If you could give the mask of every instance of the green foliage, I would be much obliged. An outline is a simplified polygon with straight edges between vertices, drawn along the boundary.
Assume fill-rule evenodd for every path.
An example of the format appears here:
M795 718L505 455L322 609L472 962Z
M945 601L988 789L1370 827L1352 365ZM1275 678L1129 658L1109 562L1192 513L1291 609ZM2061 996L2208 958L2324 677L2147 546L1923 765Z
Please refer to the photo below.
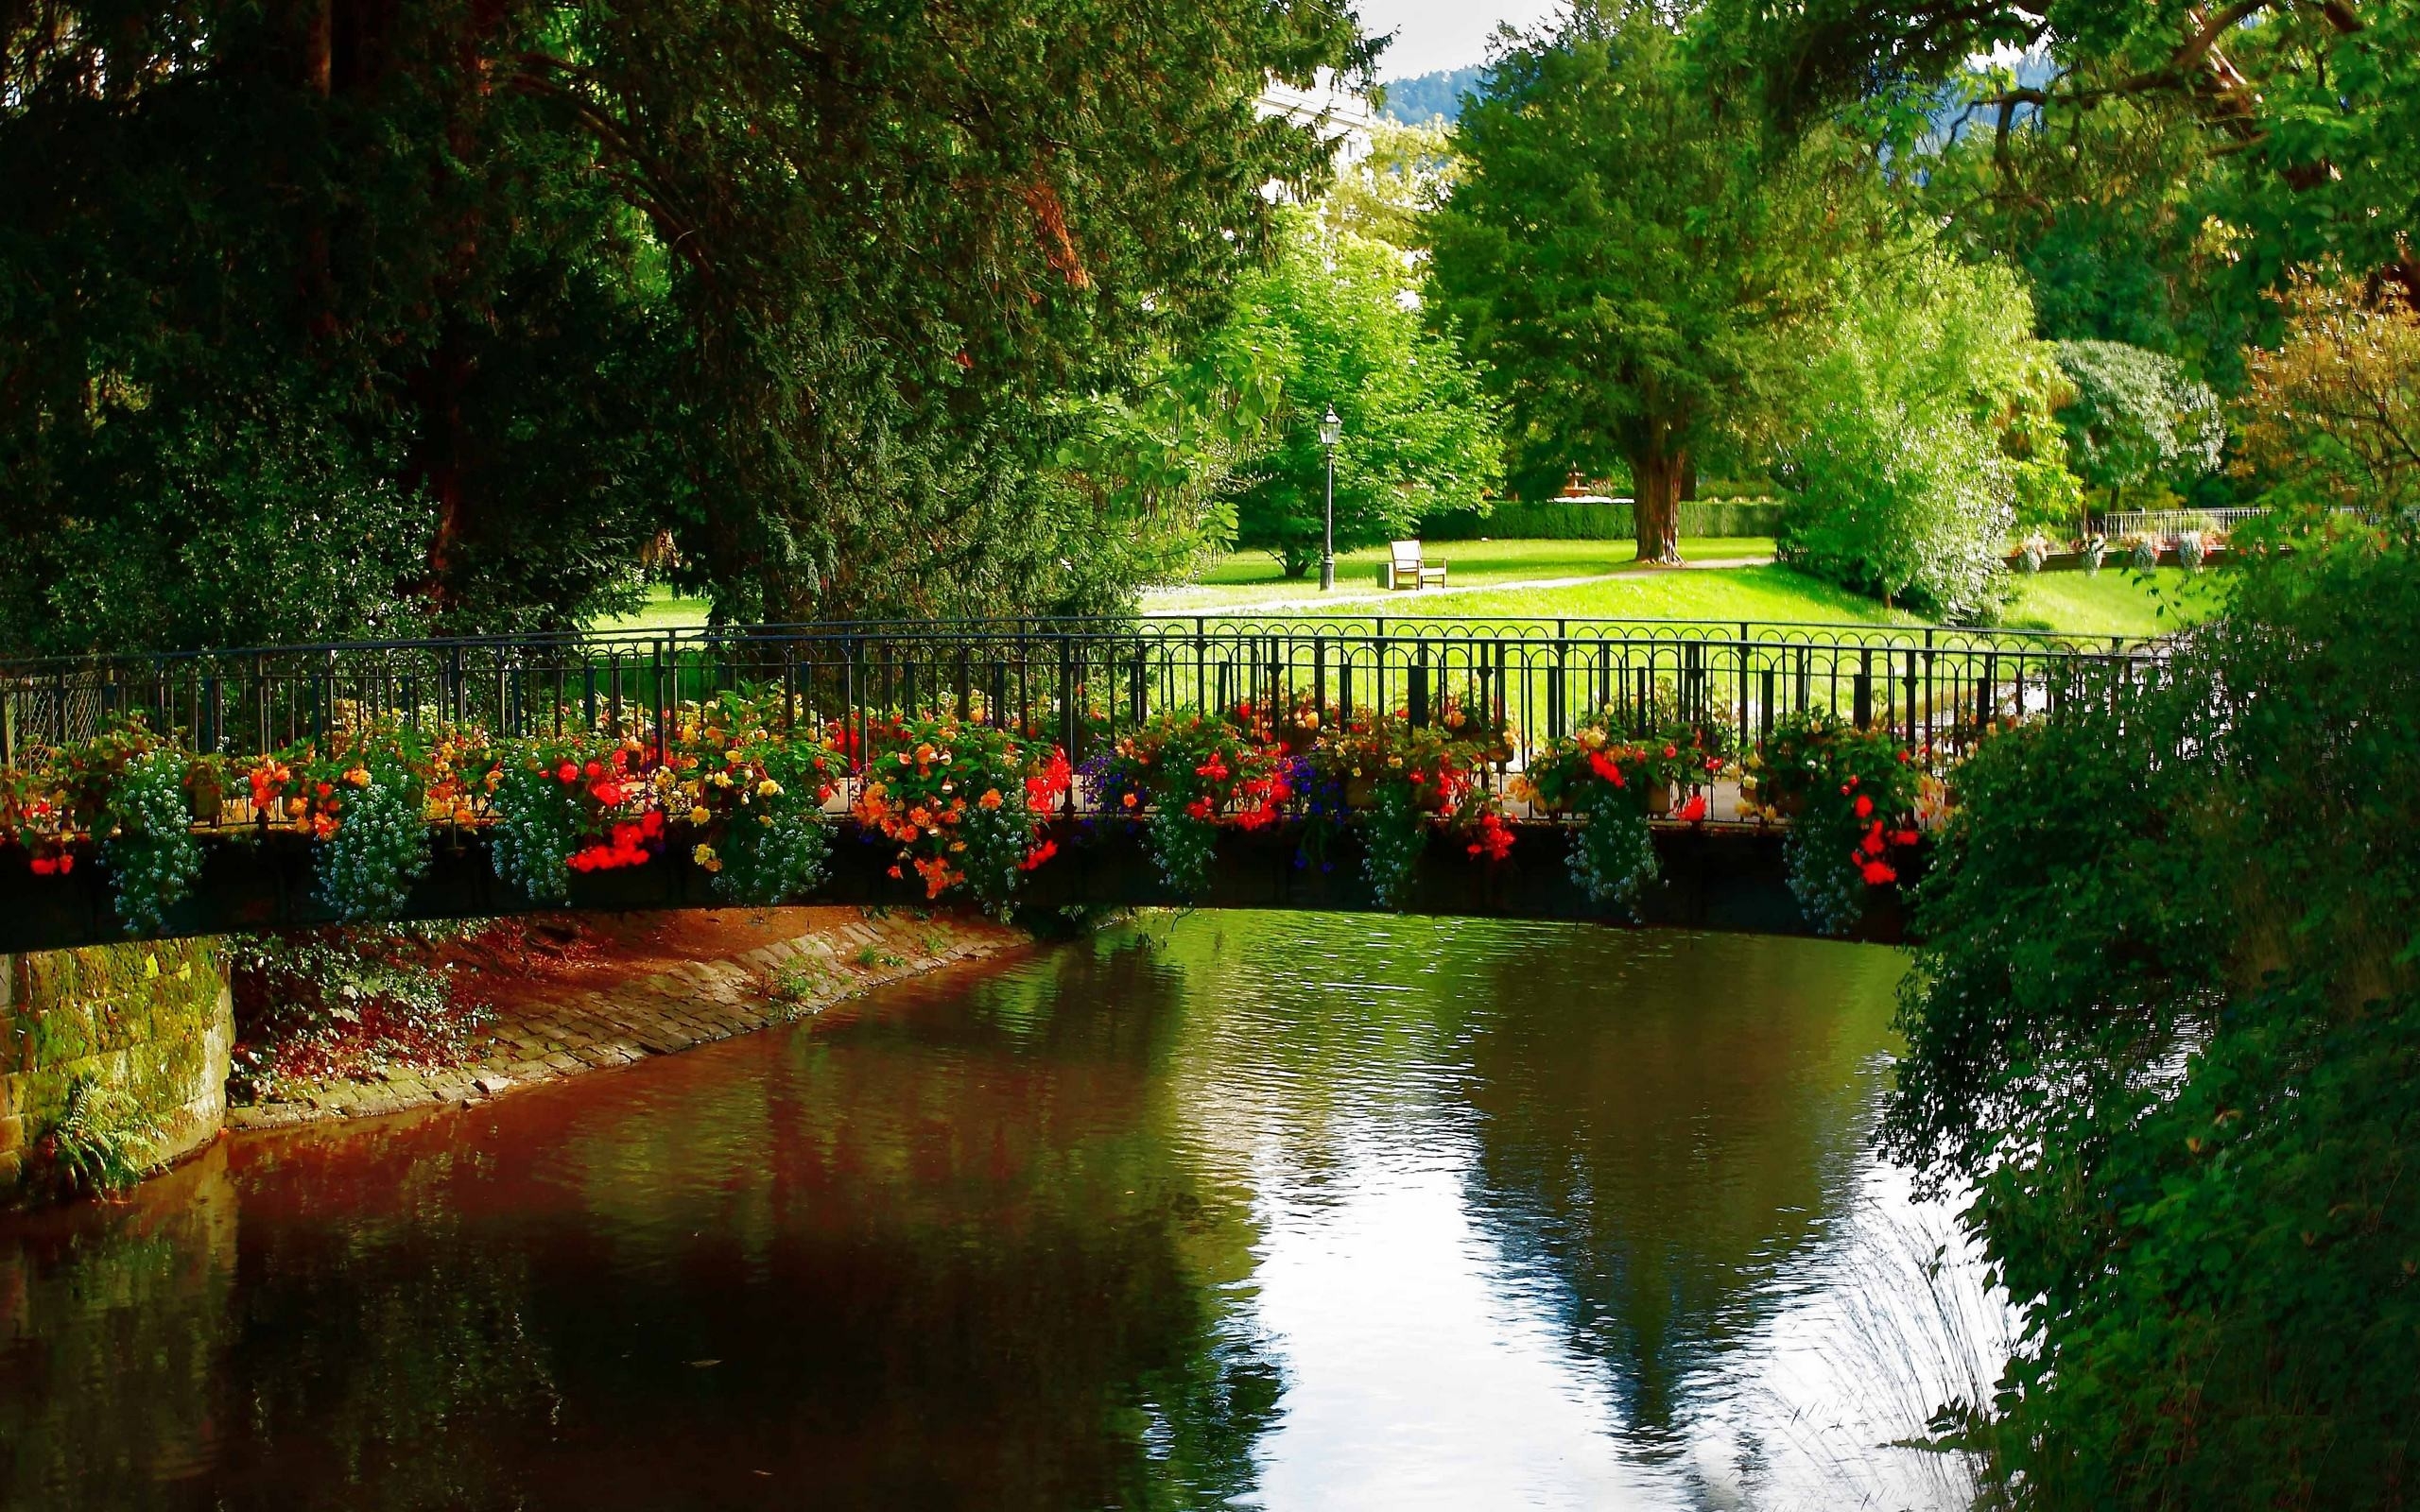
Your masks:
M2001 558L2014 523L2021 465L2038 493L2063 473L2048 416L2058 375L2045 346L2031 337L2032 308L2015 276L1997 266L1962 264L1921 245L1896 263L1845 270L1840 303L1802 382L1779 476L1798 495L1778 538L1782 558L1835 582L1956 622L1988 618L2003 596ZM2021 463L2011 451L2033 453Z
M153 1168L157 1133L141 1123L130 1097L89 1075L79 1075L70 1084L60 1112L39 1131L32 1143L35 1157L34 1184L61 1196L80 1194L107 1195L131 1187Z
M1251 103L1269 79L1365 74L1370 51L1342 7L1163 0L1104 10L1010 0L977 12L856 0L786 8L337 1L314 9L76 0L0 22L0 527L15 567L0 589L0 640L45 648L268 641L402 630L574 625L630 598L639 547L668 528L684 583L711 587L727 615L1053 607L1123 593L1080 570L1105 520L1050 477L1062 396L1126 390L1141 359L1219 319L1237 274L1262 261L1272 238L1271 180L1317 187L1331 156L1316 129L1259 118Z
M194 835L185 782L190 761L181 753L163 746L130 759L110 786L95 829L105 836L100 850L111 874L117 914L130 931L140 936L164 928L167 912L189 895L202 867L202 851Z
M1687 38L1649 6L1581 4L1557 31L1519 40L1493 66L1488 97L1470 106L1458 130L1465 176L1433 223L1435 310L1456 322L1507 400L1521 472L1560 479L1565 467L1597 476L1626 464L1637 496L1640 558L1665 561L1678 555L1672 512L1694 457L1752 414L1773 352L1768 334L1821 304L1828 264L1858 217L1833 200L1855 165L1827 141L1797 148L1769 141L1753 112L1731 109L1696 68Z
M340 919L354 922L400 913L414 883L427 870L431 854L429 829L424 815L420 783L409 766L398 761L376 760L363 769L368 779L346 801L339 826L320 847L317 871L320 894Z
M344 926L305 932L230 936L227 962L236 1029L229 1088L231 1099L247 1104L273 1099L294 1083L336 1076L378 1075L400 1064L424 1068L459 1063L492 1013L458 963L443 956L447 949L489 930L509 931L517 926L501 924Z
M2401 1505L2420 1394L2408 1356L2420 1321L2420 1211L2402 1199L2420 1143L2420 561L2410 539L2305 550L2247 573L2230 614L2187 636L2152 683L2076 690L2051 718L1990 738L1956 775L1960 799L1919 901L1924 944L1906 988L1900 1023L1907 1041L1885 1122L1891 1147L1942 1181L1974 1184L1967 1218L2030 1327L1995 1400L1951 1416L1966 1438L1988 1448L1998 1489L2022 1505Z
M1272 269L1243 281L1233 319L1214 337L1207 361L1234 363L1253 352L1277 374L1278 397L1270 418L1270 439L1234 487L1237 544L1276 555L1289 576L1302 576L1318 558L1323 539L1327 456L1317 433L1330 405L1342 421L1343 437L1335 450L1335 541L1343 550L1407 535L1423 516L1480 509L1501 472L1495 409L1447 329L1431 329L1407 301L1416 282L1398 248L1298 215L1290 218Z
M2057 358L2073 386L2074 398L2061 412L2077 471L2087 482L2113 491L2151 483L2186 483L2218 470L2227 436L2215 397L2207 387L2190 380L2175 359L2153 352L2105 341L2058 342Z

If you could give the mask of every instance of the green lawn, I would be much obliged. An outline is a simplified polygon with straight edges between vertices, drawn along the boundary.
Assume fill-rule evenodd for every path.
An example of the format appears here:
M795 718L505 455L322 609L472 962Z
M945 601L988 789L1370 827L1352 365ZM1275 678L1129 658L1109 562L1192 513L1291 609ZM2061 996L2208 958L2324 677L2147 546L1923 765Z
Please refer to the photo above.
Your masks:
M1267 556L1238 554L1219 560L1196 585L1147 594L1147 610L1162 613L1253 612L1284 604L1286 613L1391 614L1495 618L1693 620L1890 625L1919 625L1921 619L1775 564L1677 571L1637 567L1629 541L1503 541L1442 543L1435 553L1450 569L1449 585L1481 591L1381 594L1374 579L1383 551L1341 557L1334 605L1320 607L1316 580L1285 580ZM2016 578L2016 595L2002 622L2006 627L2100 635L2157 635L2204 616L2215 607L2215 577L2189 578L2177 569L2163 569L2151 585L2131 570L2110 567L2097 576L2063 572ZM656 585L638 613L598 622L598 629L672 629L703 626L708 605ZM1700 561L1770 557L1770 539L1685 541L1684 557ZM1600 578L1557 587L1493 587L1489 585L1569 578Z
M1558 579L1650 571L1636 564L1634 543L1628 541L1503 540L1431 543L1428 560L1449 567L1448 586L1478 586L1540 579ZM1285 578L1273 558L1264 552L1225 555L1203 572L1194 585L1152 591L1145 598L1150 611L1184 611L1310 598L1318 595L1316 570L1300 580ZM1693 560L1763 560L1772 558L1774 543L1769 537L1683 540L1683 556ZM1379 568L1388 558L1384 546L1339 555L1337 593L1359 595L1380 593Z
M1913 625L1924 621L1778 564L1667 571L1636 566L1629 542L1521 541L1441 544L1436 555L1450 565L1449 589L1469 586L1482 591L1383 594L1374 587L1375 553L1366 572L1340 573L1332 609L1320 603L1316 584L1280 580L1266 558L1229 558L1193 588L1149 594L1146 607L1153 612L1204 613L1266 611L1281 604L1288 613L1365 615L1383 613L1490 618L1581 618ZM2152 585L2129 570L2111 568L2095 576L2065 573L2020 578L2002 623L2008 627L2113 635L2157 635L2204 616L2215 607L2214 580L2164 568ZM1684 557L1703 562L1771 555L1768 540L1719 540L1684 542ZM1495 584L1595 576L1600 580L1548 587L1490 587Z

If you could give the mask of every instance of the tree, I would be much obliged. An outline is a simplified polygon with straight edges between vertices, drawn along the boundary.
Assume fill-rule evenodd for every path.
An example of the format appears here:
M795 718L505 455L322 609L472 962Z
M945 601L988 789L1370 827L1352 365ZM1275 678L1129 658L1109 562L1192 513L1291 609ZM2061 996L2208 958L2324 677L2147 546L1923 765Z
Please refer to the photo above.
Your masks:
M2021 495L2059 495L2057 482L2066 477L2048 414L2060 380L2048 345L2031 338L2033 310L2017 278L2002 266L1962 263L1940 249L1918 245L1900 255L1845 267L1836 314L1794 341L1808 350L1806 375L1779 447L1781 477L1796 493L1778 543L1785 558L1847 586L1945 617L1968 621L1987 616L2001 596L2001 558Z
M2280 298L2288 327L2277 349L2251 352L2247 390L2240 401L2243 472L2266 477L2279 503L2352 508L2387 520L2420 507L2420 309L2393 286L2372 287L2325 266L2295 271Z
M2190 379L2173 357L2114 342L2080 341L2056 343L2058 363L2073 385L2074 399L2059 412L2077 472L2088 484L2108 489L2114 509L2127 488L2158 481L2190 481L2217 471L2227 437L2215 395L2204 386Z
M1522 446L1554 452L1547 472L1574 466L1595 474L1625 462L1634 480L1640 560L1677 562L1677 505L1692 458L1737 411L1753 406L1768 334L1821 305L1817 266L1844 226L1824 200L1825 153L1773 151L1752 113L1727 108L1694 71L1683 36L1648 6L1581 4L1558 31L1519 40L1495 60L1486 95L1465 110L1458 132L1465 177L1433 224L1435 308L1467 333L1471 352L1491 367Z
M1070 394L1123 391L1140 361L1215 324L1236 277L1267 256L1276 222L1268 182L1318 184L1330 160L1316 132L1254 113L1266 79L1366 69L1368 51L1340 6L1157 0L1105 10L1021 0L817 0L793 8L529 0L319 0L303 5L28 0L0 16L0 524L22 578L0 597L6 644L60 648L303 633L576 624L630 582L637 544L670 527L689 575L731 616L1050 607L1092 592L1059 565L1119 522L1084 518L1049 474ZM291 564L325 594L256 583L265 555Z
M1331 404L1342 421L1342 438L1335 451L1335 539L1340 550L1372 544L1408 533L1424 517L1483 508L1502 467L1495 406L1445 328L1423 322L1405 253L1298 214L1271 269L1243 281L1236 318L1212 345L1212 361L1255 352L1278 373L1280 396L1270 415L1270 444L1243 469L1234 492L1238 545L1270 551L1290 576L1302 576L1319 558L1324 535L1326 454L1318 438L1319 423Z

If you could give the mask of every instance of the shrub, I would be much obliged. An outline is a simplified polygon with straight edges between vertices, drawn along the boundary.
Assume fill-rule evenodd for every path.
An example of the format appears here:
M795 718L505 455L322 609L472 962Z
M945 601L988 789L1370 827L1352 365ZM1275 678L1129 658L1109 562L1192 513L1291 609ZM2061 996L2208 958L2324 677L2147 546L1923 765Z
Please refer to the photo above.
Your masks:
M2048 719L1988 739L1958 771L1960 798L1917 901L1922 937L1898 1018L1907 1044L1886 1107L1887 1147L1933 1181L1973 1194L1962 1216L2027 1325L1992 1403L1951 1418L1962 1439L1986 1449L1994 1495L2021 1505L2114 1507L2390 1507L2409 1503L2420 1391L2410 1342L2420 1335L2420 1208L2407 1196L2420 1153L2420 561L2405 544L2308 548L2247 569L2228 616L2178 638L2155 682L2082 690Z

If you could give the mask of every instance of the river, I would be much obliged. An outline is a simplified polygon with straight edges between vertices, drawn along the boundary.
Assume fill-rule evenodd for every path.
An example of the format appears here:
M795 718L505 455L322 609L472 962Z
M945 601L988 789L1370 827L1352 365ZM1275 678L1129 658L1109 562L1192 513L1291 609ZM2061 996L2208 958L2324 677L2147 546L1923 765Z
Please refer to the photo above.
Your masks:
M804 1024L514 1094L472 1109L229 1139L123 1203L0 1218L0 1503L9 1508L1383 1508L1929 1507L1961 1504L1956 1461L1901 1447L1942 1396L1989 1379L1999 1322L1968 1264L1927 1265L1953 1228L1870 1148L1900 955L1872 946L1474 921L1209 913L1143 920L1080 943L893 986Z

